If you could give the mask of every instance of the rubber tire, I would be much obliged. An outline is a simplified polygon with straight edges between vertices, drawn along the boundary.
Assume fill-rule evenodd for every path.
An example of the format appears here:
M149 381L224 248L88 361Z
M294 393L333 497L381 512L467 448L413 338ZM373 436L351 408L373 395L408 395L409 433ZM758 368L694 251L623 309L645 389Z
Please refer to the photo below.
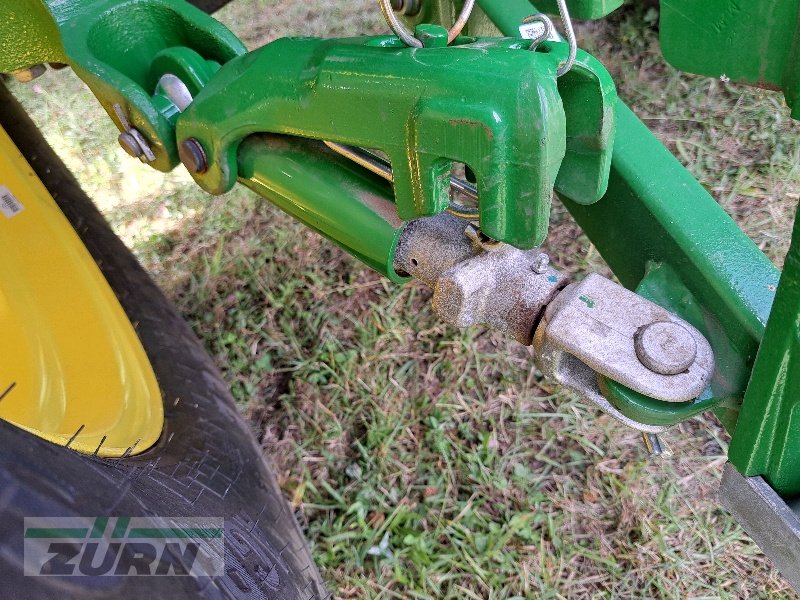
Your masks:
M41 439L0 420L0 562L4 597L11 598L181 598L234 598L307 599L328 597L297 522L249 428L238 413L228 389L198 339L112 230L6 88L0 84L0 124L12 137L82 239L127 312L152 363L164 399L165 419L163 434L157 445L139 456L112 460L82 455ZM189 576L23 577L23 518L27 516L201 516L225 518L226 576L196 579Z

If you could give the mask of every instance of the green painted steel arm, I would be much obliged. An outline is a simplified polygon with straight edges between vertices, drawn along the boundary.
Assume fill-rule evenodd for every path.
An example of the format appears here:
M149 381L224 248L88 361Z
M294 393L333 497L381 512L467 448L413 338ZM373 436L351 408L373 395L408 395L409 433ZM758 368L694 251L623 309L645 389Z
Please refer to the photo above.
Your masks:
M179 163L173 123L169 117L175 110L157 88L159 77L168 72L182 74L189 84L193 81L202 86L221 65L246 51L242 42L222 24L188 3L174 0L16 0L0 3L0 72L8 72L40 63L55 62L68 64L87 85L120 129L126 129L120 118L120 112L153 152L148 164L159 170L168 171Z
M667 61L680 70L726 79L766 88L783 90L787 102L795 119L800 118L800 0L751 0L745 4L728 0L662 0L660 8L660 38L662 51Z
M579 20L595 20L603 18L621 6L624 0L567 0L567 6L572 17ZM539 9L549 14L558 14L557 0L539 0L537 3Z
M784 497L800 496L800 395L800 220L796 218L791 246L786 258L772 313L756 361L741 411L742 426L738 427L731 441L729 452L730 461L746 476L761 475Z
M237 179L237 147L249 135L265 131L327 140L384 151L392 163L398 216L405 220L442 213L449 204L449 175L453 161L467 164L476 175L480 199L481 229L491 238L529 249L541 243L547 232L551 194L566 148L565 114L556 84L557 53L530 52L520 39L461 39L456 48L408 48L394 37L333 39L289 38L278 40L227 64L177 120L178 140L193 140L202 147L208 166L193 175L198 184L211 193L224 193Z

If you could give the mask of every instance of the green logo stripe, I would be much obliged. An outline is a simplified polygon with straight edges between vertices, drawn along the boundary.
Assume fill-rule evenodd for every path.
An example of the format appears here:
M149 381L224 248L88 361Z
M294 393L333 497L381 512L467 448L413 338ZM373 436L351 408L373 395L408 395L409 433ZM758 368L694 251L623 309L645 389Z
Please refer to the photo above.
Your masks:
M24 538L85 538L89 530L87 528L28 528L25 532Z
M97 517L95 521L94 526L91 533L91 538L100 538L105 530L109 519L108 517Z
M156 539L173 538L223 538L223 528L131 528L128 534L127 538L152 538Z
M124 537L126 531L129 525L130 517L119 517L112 533L112 538L117 538Z

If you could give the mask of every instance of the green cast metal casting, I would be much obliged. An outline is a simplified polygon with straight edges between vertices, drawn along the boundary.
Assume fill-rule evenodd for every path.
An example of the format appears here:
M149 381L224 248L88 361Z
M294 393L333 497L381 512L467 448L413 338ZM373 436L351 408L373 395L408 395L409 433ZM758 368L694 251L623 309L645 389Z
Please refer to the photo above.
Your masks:
M724 76L734 81L783 91L795 119L800 117L800 0L751 0L744 2L729 0L662 0L660 7L660 38L662 51L667 61L680 70L715 77Z
M119 104L128 119L147 139L156 157L150 165L159 170L168 171L179 163L171 114L165 98L156 94L156 85L165 68L184 61L183 71L205 76L218 69L220 65L245 52L245 46L222 24L186 2L175 0L16 0L0 3L0 71L6 72L44 62L68 63L92 91L108 114L123 129L112 106ZM28 37L34 42L28 48Z
M585 51L578 49L574 66L567 74L559 78L557 83L566 116L567 140L565 156L555 183L556 190L583 204L589 204L600 199L606 190L615 130L614 121L617 98L615 85L610 75L602 64ZM451 23L460 11L463 3L450 0L424 0L419 14L402 18L409 28L431 19L443 23ZM502 4L488 15L477 4L464 30L474 37L498 36L499 31L491 19L504 12ZM559 60L566 60L567 48L562 44L544 43L539 50L554 52ZM509 28L509 35L519 36L518 28L519 22ZM531 13L536 11L531 5Z
M239 181L271 201L278 207L337 244L372 268L395 282L408 280L396 273L393 268L395 247L402 228L402 221L397 217L391 187L386 181L367 172L350 161L327 149L321 142L295 137L271 135L255 135L248 138L239 147Z
M0 2L0 72L6 73L43 63L66 63L66 58L57 25L44 0L16 0Z
M567 0L567 6L572 18L580 20L594 20L602 18L606 16L618 8L623 4L624 0ZM555 15L559 13L556 0L538 0L536 3L538 9L548 14Z
M566 195L579 204L591 204L603 197L607 189L616 129L616 111L617 99L616 88L610 75L602 64L590 54L578 49L575 62L570 71L558 79L557 83L566 116L566 152L555 183L555 189L558 193ZM540 49L550 51L560 60L566 60L568 48L564 43L545 42Z
M800 496L800 392L800 220L796 218L791 246L786 258L775 301L763 341L759 349L740 415L741 424L733 435L729 449L729 459L745 476L762 475L784 497Z
M734 430L749 373L769 315L780 273L671 153L660 142L621 100L616 107L616 131L608 189L602 200L590 205L581 205L562 193L560 198L623 284L660 304L696 325L708 338L715 352L716 372L709 389L695 402L675 405L644 398L609 380L601 382L609 400L625 415L651 424L670 424L712 406L729 432ZM476 0L484 12L494 19L503 34L512 35L531 10L528 0ZM744 429L756 423L742 422Z
M481 228L488 236L520 247L531 248L542 242L547 232L551 194L565 151L565 116L556 83L557 53L536 53L521 48L520 39L457 39L458 47L409 48L393 37L336 39L288 38L275 41L226 65L177 121L178 139L198 139L208 158L208 169L194 178L208 192L220 194L230 189L237 179L237 148L242 139L254 133L273 132L334 141L383 151L391 160L398 215L404 220L439 214L449 205L449 174L453 161L467 164L476 175L479 193Z
M392 163L398 215L404 220L438 214L449 204L449 172L453 161L467 164L476 175L480 198L480 229L490 237L525 249L539 245L546 235L552 187L571 191L584 203L596 202L606 189L614 127L615 88L605 69L592 57L582 52L572 72L557 84L554 70L566 57L565 44L550 43L540 52L532 52L517 38L460 38L454 47L408 48L390 37L325 40L304 38L279 40L228 64L178 120L178 138L199 140L208 158L208 170L194 177L210 193L224 193L237 180L236 147L243 138L256 132L274 132L328 140L384 151ZM570 108L570 127L565 124L564 106Z

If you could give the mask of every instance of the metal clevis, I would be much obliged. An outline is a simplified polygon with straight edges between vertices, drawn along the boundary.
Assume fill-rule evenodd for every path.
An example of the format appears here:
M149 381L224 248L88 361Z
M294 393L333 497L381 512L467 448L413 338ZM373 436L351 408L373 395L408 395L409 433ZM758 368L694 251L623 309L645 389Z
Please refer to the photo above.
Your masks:
M485 324L506 333L522 344L534 346L537 365L543 374L571 389L621 422L644 433L656 434L668 426L640 423L623 414L601 390L600 378L607 378L654 399L672 403L690 402L702 394L714 374L714 356L709 342L694 326L658 305L597 274L591 274L576 284L550 265L547 255L536 249L526 251L485 239L469 221L445 214L435 217L416 220L408 224L399 239L394 261L396 271L411 275L433 288L433 309L443 320L458 327Z

